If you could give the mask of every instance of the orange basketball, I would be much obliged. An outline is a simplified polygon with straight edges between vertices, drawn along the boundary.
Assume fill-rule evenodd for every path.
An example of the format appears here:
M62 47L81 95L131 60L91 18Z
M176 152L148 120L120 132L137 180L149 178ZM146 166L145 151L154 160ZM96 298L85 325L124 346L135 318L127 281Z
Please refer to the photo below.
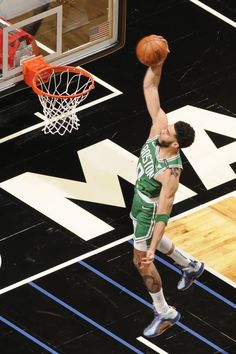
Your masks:
M157 35L148 35L141 39L138 43L136 47L136 55L140 62L147 66L152 66L159 63L163 62L166 58L169 52L168 44L166 40L161 36Z

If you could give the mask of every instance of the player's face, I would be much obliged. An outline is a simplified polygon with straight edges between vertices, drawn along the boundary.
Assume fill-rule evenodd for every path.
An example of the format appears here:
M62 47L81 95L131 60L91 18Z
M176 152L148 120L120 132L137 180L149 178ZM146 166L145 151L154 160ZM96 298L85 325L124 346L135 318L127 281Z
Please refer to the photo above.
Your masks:
M173 123L172 125L168 125L168 127L164 129L161 130L158 140L158 145L161 147L169 147L171 144L176 142L177 143L176 137L176 133Z

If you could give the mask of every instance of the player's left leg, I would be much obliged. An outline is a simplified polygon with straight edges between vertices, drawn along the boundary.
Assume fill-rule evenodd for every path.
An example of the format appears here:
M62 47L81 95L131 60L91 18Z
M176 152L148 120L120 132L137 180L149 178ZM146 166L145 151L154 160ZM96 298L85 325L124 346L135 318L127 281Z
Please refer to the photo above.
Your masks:
M147 246L145 241L139 242L134 242L134 259L133 257L134 264L142 278L147 289L152 299L153 304L154 318L150 325L145 328L143 334L147 337L153 337L157 336L161 334L167 329L175 324L179 320L180 316L176 309L168 305L164 296L162 286L162 281L159 273L157 269L153 263L143 266L142 264L142 260L146 255Z

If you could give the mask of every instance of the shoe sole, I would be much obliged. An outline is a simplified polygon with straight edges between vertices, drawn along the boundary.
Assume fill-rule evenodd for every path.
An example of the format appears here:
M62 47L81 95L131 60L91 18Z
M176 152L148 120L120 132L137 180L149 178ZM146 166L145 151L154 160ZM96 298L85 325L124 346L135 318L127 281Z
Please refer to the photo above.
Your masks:
M152 335L146 335L144 334L145 337L149 338L153 338L160 335L164 332L171 327L177 323L175 322L178 322L181 316L179 312L178 314L172 321L168 320L162 322L159 328L158 332Z
M188 286L184 288L180 289L178 288L179 291L183 291L189 289L195 280L199 278L203 273L205 269L204 264L203 262L202 265L199 270L201 272L197 274L192 278L192 279Z

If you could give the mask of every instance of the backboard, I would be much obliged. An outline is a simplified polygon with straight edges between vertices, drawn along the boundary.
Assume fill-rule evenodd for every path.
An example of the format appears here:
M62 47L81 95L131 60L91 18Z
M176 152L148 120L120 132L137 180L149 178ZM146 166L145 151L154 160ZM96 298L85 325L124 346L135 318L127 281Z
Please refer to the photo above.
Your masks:
M41 55L52 65L67 65L75 62L77 66L98 58L118 49L123 46L125 38L126 8L126 0L29 0L25 1L13 0L0 0L0 91L6 94L9 88L17 91L17 83L22 81L22 61L36 55Z

